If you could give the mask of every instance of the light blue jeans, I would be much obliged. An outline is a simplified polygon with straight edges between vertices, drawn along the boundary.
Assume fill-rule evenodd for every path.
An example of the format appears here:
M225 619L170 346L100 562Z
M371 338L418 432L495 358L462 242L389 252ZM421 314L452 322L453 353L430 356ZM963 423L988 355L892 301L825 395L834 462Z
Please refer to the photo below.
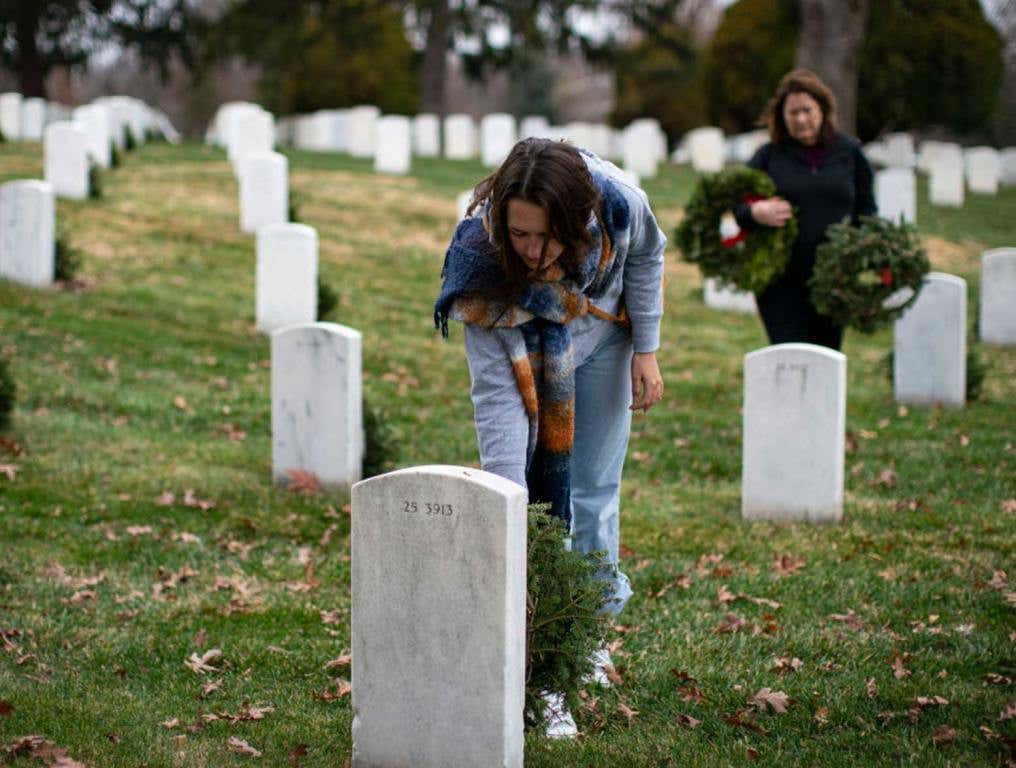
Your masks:
M602 575L608 599L605 611L618 615L632 594L628 578L618 569L619 523L621 479L631 426L631 375L632 343L627 333L619 328L604 336L596 348L576 369L575 435L571 460L571 549L584 553L600 552L604 554Z

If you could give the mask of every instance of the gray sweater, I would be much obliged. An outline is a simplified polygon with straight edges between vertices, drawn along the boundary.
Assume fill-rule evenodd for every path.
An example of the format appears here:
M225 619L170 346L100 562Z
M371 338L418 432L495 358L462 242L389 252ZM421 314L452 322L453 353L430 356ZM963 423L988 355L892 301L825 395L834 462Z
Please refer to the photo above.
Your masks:
M465 327L465 348L472 381L471 393L482 468L526 487L525 477L529 422L516 382L512 366L503 346L492 332L468 323ZM663 308L662 287L666 238L656 221L644 192L629 181L615 165L600 158L584 155L588 166L609 177L627 201L630 209L629 246L626 252L616 252L615 257L623 266L614 282L592 303L606 312L617 315L622 297L632 324L632 343L636 353L654 352L659 346L659 331ZM608 334L616 331L615 323L586 314L570 323L575 366L580 367Z

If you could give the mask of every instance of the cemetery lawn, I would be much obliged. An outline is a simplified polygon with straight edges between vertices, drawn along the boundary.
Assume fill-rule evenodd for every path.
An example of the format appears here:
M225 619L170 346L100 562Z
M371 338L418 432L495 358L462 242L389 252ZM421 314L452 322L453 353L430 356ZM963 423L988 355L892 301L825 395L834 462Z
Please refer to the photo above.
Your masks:
M83 257L75 288L37 292L0 281L0 351L10 359L20 397L0 445L0 763L40 764L5 752L21 736L40 734L88 766L238 766L250 763L237 738L262 753L262 766L340 766L350 754L348 497L270 485L269 341L254 330L254 239L238 232L237 190L223 152L195 145L148 145L103 175L103 200L58 203L58 230ZM745 524L739 511L742 356L766 343L758 319L708 311L701 302L701 277L670 248L661 364L668 389L664 403L635 421L624 478L622 556L637 593L608 641L614 642L619 684L593 691L577 716L583 737L558 744L530 734L525 761L529 766L894 766L1005 765L1016 747L1016 349L979 348L988 369L981 398L961 411L895 406L887 370L891 331L868 337L848 331L848 447L844 522L837 526ZM374 177L367 161L292 152L289 178L301 221L318 228L322 275L340 296L332 319L363 331L364 391L394 431L393 466L477 463L460 326L443 342L430 319L443 256L456 216L455 197L483 174L479 164L418 160L409 179ZM1016 243L1016 188L989 199L970 195L962 211L931 211L922 185L919 215L933 265L968 280L973 334L981 250ZM695 180L690 171L669 168L645 187L669 235ZM0 181L43 174L40 144L0 146Z

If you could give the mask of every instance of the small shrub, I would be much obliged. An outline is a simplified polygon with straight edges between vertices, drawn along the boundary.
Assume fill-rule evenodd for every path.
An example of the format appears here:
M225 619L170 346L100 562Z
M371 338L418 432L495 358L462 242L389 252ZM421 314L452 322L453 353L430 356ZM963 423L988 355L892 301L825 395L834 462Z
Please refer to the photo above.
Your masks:
M55 250L55 260L54 277L56 281L69 282L75 278L81 265L80 252L68 243L66 236L61 235L56 239Z
M366 479L383 473L390 470L394 466L398 451L394 432L391 427L387 415L383 410L373 407L365 398L363 406L364 450L362 462L362 478Z
M16 399L16 386L10 368L8 361L4 358L0 356L0 429L4 429L9 425L14 406Z
M89 169L89 173L88 177L89 183L89 199L101 199L103 195L102 192L102 176L100 168L97 164L91 163Z
M6 143L7 140L2 130L0 130L0 143Z
M289 194L288 215L288 219L290 223L300 223L299 213L300 205L302 201L301 197L296 193L291 190Z
M137 146L137 141L132 129L130 126L124 126L124 142L125 150L129 152L134 150Z
M544 724L542 692L561 692L573 712L580 704L579 694L583 679L592 672L591 654L602 642L609 618L603 611L605 596L602 582L596 577L601 565L595 557L566 550L564 545L567 529L563 521L546 514L547 505L530 505L528 519L527 584L527 613L525 715L527 728L541 728Z
M322 321L328 317L338 304L338 296L334 289L319 274L317 291L318 295L317 302L317 320Z
M121 154L119 149L114 141L110 141L110 168L118 168L121 164Z

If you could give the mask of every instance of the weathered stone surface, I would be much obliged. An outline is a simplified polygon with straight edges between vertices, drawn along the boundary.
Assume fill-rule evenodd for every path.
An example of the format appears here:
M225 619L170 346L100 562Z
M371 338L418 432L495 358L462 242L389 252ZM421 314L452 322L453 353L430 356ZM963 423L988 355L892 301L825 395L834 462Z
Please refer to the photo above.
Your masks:
M438 157L441 153L440 119L436 114L424 113L414 117L412 123L413 145L413 154L420 157Z
M1010 346L1016 345L1016 248L1000 248L985 252L982 257L979 327L981 340L985 343Z
M275 133L274 116L269 112L255 105L246 105L231 112L226 125L227 154L235 169L239 167L239 163L247 154L272 152L275 144Z
M269 333L290 325L313 323L317 316L318 240L316 230L308 226L295 223L265 225L257 230L256 241L256 325L261 332Z
M21 114L23 99L21 94L16 92L0 93L0 131L8 141L15 141L21 139Z
M346 151L354 157L363 158L372 158L376 152L378 139L378 121L381 115L380 109L372 105L362 105L348 109Z
M890 167L875 174L875 190L876 204L879 216L898 223L901 219L910 224L917 224L917 207L916 174L910 167Z
M55 256L55 197L51 186L44 181L32 180L17 180L0 185L0 278L35 287L44 287L52 284L54 278Z
M74 122L57 122L46 127L44 138L44 178L51 186L55 195L62 198L80 200L87 199L89 192L89 166L87 150L87 137L84 131Z
M986 194L993 195L997 194L1001 173L1001 161L998 151L991 147L982 146L972 148L966 151L965 158L967 185L970 191L977 194Z
M917 162L913 137L909 133L890 133L883 137L883 145L885 149L885 164L891 168L913 168Z
M690 155L690 161L693 169L700 173L707 173L718 172L724 168L725 148L723 132L719 128L711 127L704 127L690 131L685 138L685 142Z
M838 522L842 515L845 437L846 389L846 356L839 352L812 344L791 343L771 346L749 353L744 359L742 517L752 520L800 520L814 522Z
M967 293L966 282L957 276L931 271L926 277L918 298L894 324L894 389L896 402L927 405L938 404L953 407L963 407L965 403L966 371L966 327Z
M87 154L91 161L101 168L109 168L111 164L111 119L108 107L102 104L95 103L76 108L73 113L73 120L85 132Z
M517 138L515 119L512 115L503 113L492 113L484 116L480 124L481 144L481 160L484 165L492 168L500 165L504 160L516 142Z
M929 176L929 194L930 202L934 205L952 207L962 207L965 194L964 167L962 152L961 148L955 144L939 146L930 161Z
M659 154L659 140L656 127L652 121L638 119L625 128L622 141L622 165L624 169L637 175L640 179L653 178L657 173L658 162L662 159Z
M546 117L539 115L530 115L522 118L519 128L519 140L532 137L544 137L549 129L550 125Z
M278 153L249 153L239 160L240 225L242 232L253 233L265 225L286 223L288 218L288 162L286 157Z
M444 121L444 147L445 157L451 159L471 159L476 157L478 153L478 145L477 128L475 122L471 116L463 114L453 114L446 117Z
M520 768L523 764L523 720L526 619L526 490L519 485L480 470L443 466L428 466L402 470L359 483L352 490L352 644L353 768L408 766L418 768Z
M321 484L330 487L347 487L361 478L364 442L362 412L361 334L356 330L333 323L313 323L282 328L271 336L272 446L272 471L275 482L284 484L293 480L293 471L313 474Z
M402 175L409 173L411 165L411 126L409 117L393 115L388 115L379 119L377 123L377 145L374 163L374 170L379 173Z

